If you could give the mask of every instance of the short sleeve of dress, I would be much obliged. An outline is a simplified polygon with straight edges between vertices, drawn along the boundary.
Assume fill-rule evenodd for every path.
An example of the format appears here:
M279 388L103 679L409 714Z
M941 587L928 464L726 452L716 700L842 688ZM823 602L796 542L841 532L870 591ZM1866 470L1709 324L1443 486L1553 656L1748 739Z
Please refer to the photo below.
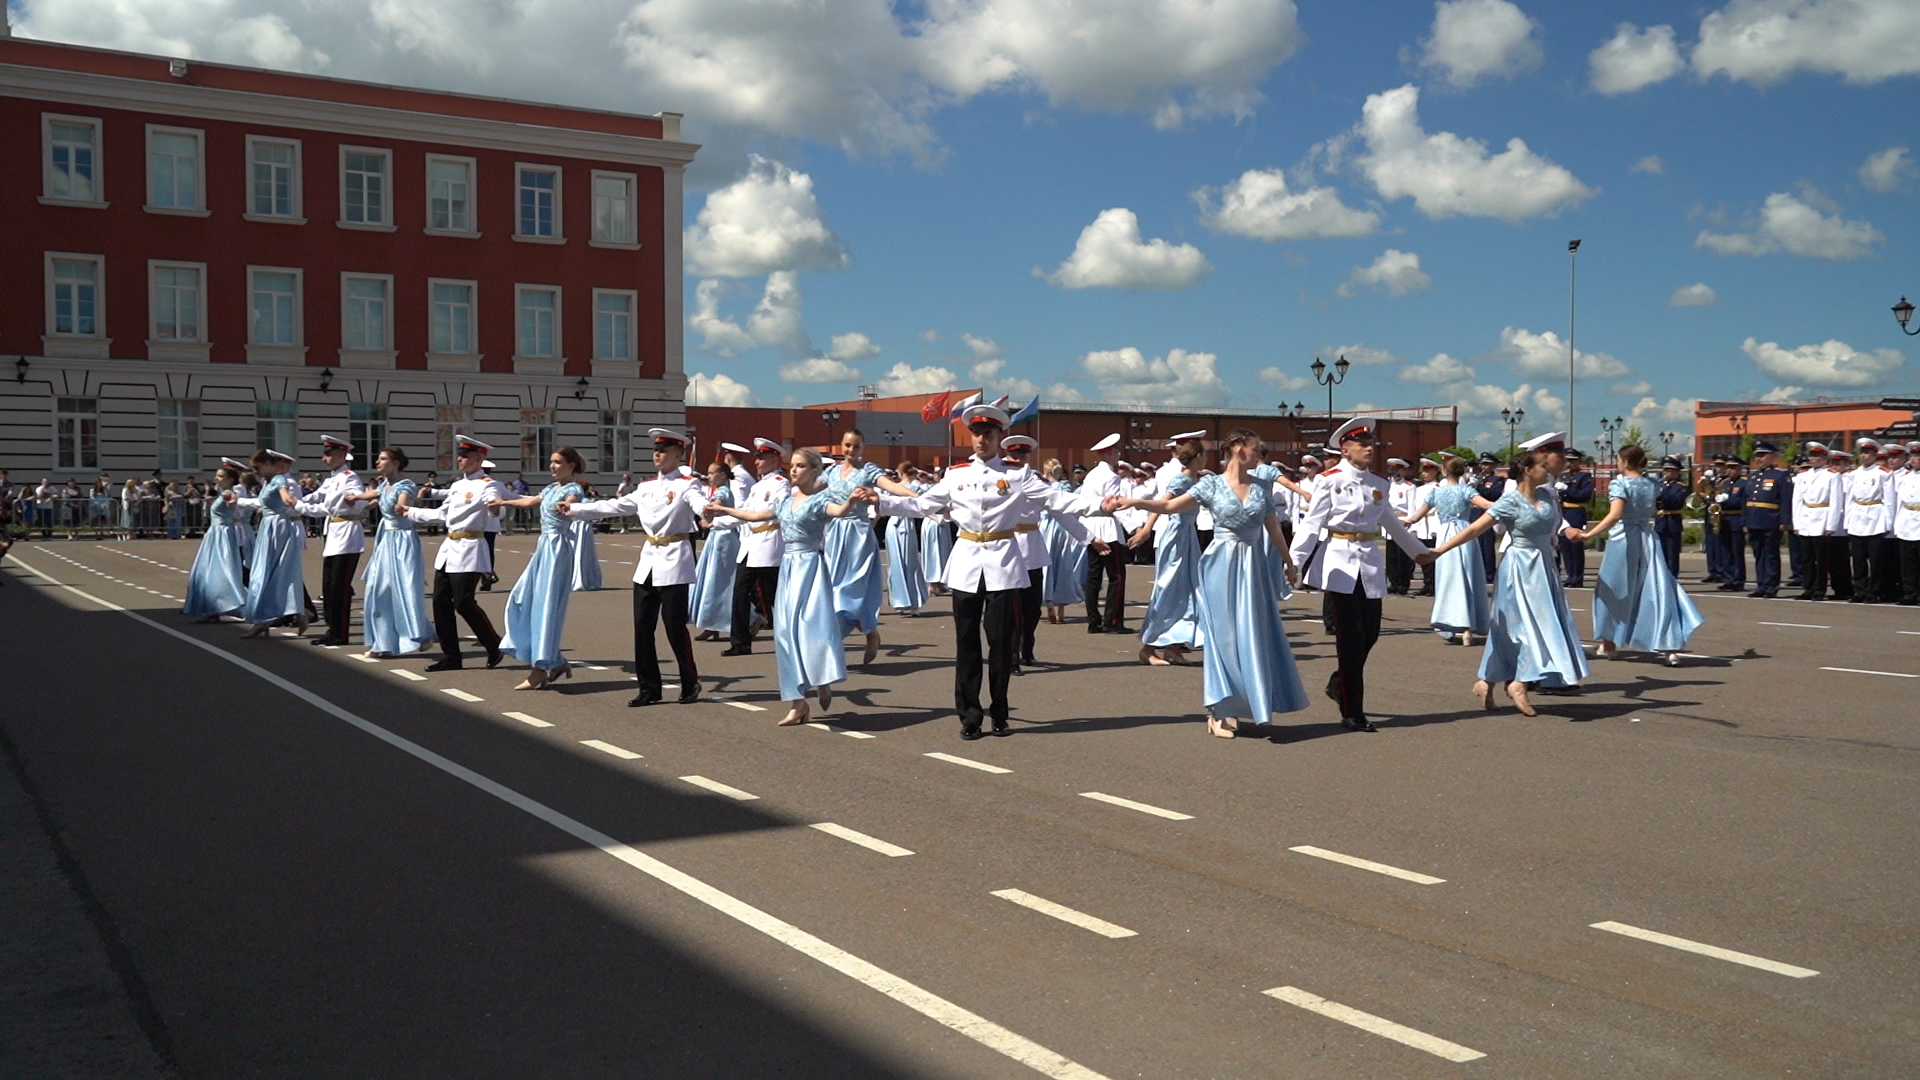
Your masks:
M1437 506L1439 496L1441 489L1441 485L1436 484L1426 487L1421 501L1424 506L1432 508Z
M1607 491L1608 500L1619 499L1624 500L1629 498L1627 477L1617 476L1610 481Z
M1517 489L1503 493L1487 513L1499 522L1510 526L1518 520L1527 509L1527 501Z
M1171 498L1176 497L1189 491L1196 486L1197 481L1183 472L1172 479L1167 486L1167 496Z

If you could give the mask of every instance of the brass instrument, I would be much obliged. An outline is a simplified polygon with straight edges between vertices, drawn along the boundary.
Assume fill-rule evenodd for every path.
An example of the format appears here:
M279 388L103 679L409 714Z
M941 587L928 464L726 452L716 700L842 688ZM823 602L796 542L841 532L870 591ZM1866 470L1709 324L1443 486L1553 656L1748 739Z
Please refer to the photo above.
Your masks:
M1693 493L1689 495L1686 505L1689 510L1703 511L1707 527L1717 530L1724 515L1723 506L1712 497L1716 493L1714 480L1703 477L1696 481Z

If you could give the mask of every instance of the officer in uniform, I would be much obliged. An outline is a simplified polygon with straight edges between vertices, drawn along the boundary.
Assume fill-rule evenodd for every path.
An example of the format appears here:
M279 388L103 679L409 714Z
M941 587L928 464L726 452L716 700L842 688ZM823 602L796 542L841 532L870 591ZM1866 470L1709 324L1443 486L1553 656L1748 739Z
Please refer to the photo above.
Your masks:
M772 623L774 598L777 593L785 544L777 521L762 523L740 522L741 542L731 616L729 647L722 656L750 655L752 651L754 612L756 608L769 627ZM736 505L743 509L771 509L791 495L791 485L782 469L784 455L782 445L764 438L754 439L755 466L759 477L749 490L747 498Z
M1792 476L1777 464L1778 447L1767 441L1758 441L1753 448L1752 471L1746 481L1743 508L1743 526L1754 553L1755 588L1749 595L1756 598L1777 598L1781 582L1781 556L1780 547L1782 522L1790 517L1791 509L1784 515L1782 509L1792 507Z
M1727 579L1724 571L1726 561L1717 521L1721 512L1718 505L1711 500L1719 488L1719 479L1725 468L1725 456L1715 456L1703 472L1701 480L1706 486L1708 508L1702 519L1703 531L1702 541L1708 572L1702 580L1707 583L1722 583Z
M1089 535L1102 543L1089 553L1083 590L1088 633L1127 633L1124 618L1126 566L1129 551L1122 526L1109 514L1096 512L1087 523ZM1132 494L1130 487L1122 482L1114 469L1115 450L1121 439L1117 432L1100 439L1091 449L1099 461L1079 485L1078 491L1098 504L1109 495L1128 496ZM1100 610L1102 578L1106 580L1107 596L1104 617Z
M1788 579L1785 583L1786 587L1805 590L1806 586L1807 556L1801 533L1796 523L1794 511L1798 504L1798 499L1783 505L1782 527L1786 532L1788 555ZM1787 463L1796 489L1802 477L1810 471L1810 459L1807 453L1801 452Z
M1920 439L1907 444L1908 466L1894 476L1893 491L1895 501L1893 515L1893 532L1901 583L1901 590L1897 603L1903 606L1920 606Z
M349 643L353 577L365 547L364 505L353 498L365 490L363 482L348 465L353 461L349 442L327 434L322 437L322 457L332 472L314 491L302 497L299 509L304 516L325 519L322 582L322 609L328 629L324 635L310 640L312 644L340 646Z
M1498 473L1499 459L1490 453L1482 453L1477 462L1477 472L1471 482L1475 495L1490 503L1498 500L1504 492L1505 480ZM1495 581L1498 537L1490 530L1478 536L1477 542L1488 582ZM1484 515L1487 511L1476 506L1469 506L1469 524Z
M1591 473L1581 471L1585 455L1577 448L1569 447L1565 454L1568 470L1555 484L1561 502L1563 519L1569 527L1584 529L1589 519L1588 506L1595 494L1595 482ZM1586 546L1584 542L1562 537L1558 543L1561 559L1562 583L1565 588L1584 588Z
M1724 463L1714 499L1722 512L1718 530L1723 558L1722 570L1725 580L1718 587L1719 591L1744 592L1746 583L1744 529L1744 509L1747 493L1746 484L1741 475L1743 464L1737 457L1729 456Z
M494 515L488 501L498 497L496 484L481 468L491 446L458 434L454 438L456 467L463 475L446 488L446 497L438 507L411 506L400 511L417 522L445 525L446 533L436 555L433 606L435 629L444 658L428 666L427 671L460 670L463 665L456 614L464 619L487 653L486 667L494 668L501 662L500 635L475 597L484 576L492 572L492 553L485 539L485 521Z
M1677 580L1684 525L1683 511L1689 494L1685 485L1680 479L1682 462L1678 457L1670 455L1662 459L1661 487L1656 496L1656 514L1655 531L1661 545L1663 557L1670 571Z

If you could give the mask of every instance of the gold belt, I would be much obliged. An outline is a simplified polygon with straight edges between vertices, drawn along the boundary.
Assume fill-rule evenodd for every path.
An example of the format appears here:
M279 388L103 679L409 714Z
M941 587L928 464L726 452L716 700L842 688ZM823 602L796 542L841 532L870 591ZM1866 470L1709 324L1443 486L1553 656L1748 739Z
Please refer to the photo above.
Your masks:
M1017 534L1016 531L971 532L962 530L958 534L960 539L977 543L983 543L1014 538Z
M1657 511L1658 515L1664 516L1681 515L1684 511L1678 510L1661 509Z
M1377 532L1352 532L1330 531L1329 538L1345 540L1352 542L1371 542L1380 539L1381 534Z
M1920 511L1920 503L1901 503L1903 509L1911 511Z
M486 532L479 530L467 530L465 531L450 531L447 535L449 539L460 540L475 540L484 538Z
M360 519L356 517L331 516L327 519L331 523L343 523L359 521Z
M1807 508L1829 508L1830 503L1824 502L1819 503L1803 503L1802 505Z
M1037 533L1039 528L1037 524L1027 523L1023 523L1016 526L1015 533Z
M693 534L671 534L658 536L650 535L645 536L646 542L653 546L664 547L683 541L691 539Z
M1780 508L1778 503L1754 502L1749 501L1745 505L1746 508L1756 508L1770 510L1777 510Z
M763 525L750 526L749 532L755 534L763 534L777 530L779 527L779 523L771 523Z
M1870 500L1863 500L1857 499L1853 501L1857 505L1867 506L1882 505L1883 500L1878 499Z

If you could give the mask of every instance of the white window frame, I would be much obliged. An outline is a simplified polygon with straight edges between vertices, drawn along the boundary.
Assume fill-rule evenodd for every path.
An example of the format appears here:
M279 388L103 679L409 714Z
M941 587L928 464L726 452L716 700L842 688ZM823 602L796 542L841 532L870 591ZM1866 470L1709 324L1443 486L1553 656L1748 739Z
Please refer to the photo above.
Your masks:
M162 471L177 471L198 472L201 468L201 417L199 399L161 398L156 400L156 456ZM170 422L176 426L176 450L178 457L171 469L159 455L165 444L165 432ZM166 402L193 406L193 416L180 415L169 417L162 414L162 405ZM190 429L191 439L187 438Z
M45 299L43 349L48 357L92 359L108 359L112 339L107 336L107 316L106 259L104 255L64 252L45 252L43 258L44 294ZM92 263L95 268L94 283L94 332L90 334L56 332L55 295L55 265L57 261L76 261Z
M514 169L513 204L514 226L513 239L520 242L550 244L564 244L564 169L558 165L530 162L515 162ZM526 171L547 172L554 177L553 192L553 236L541 236L522 232L521 202L522 174Z
M303 145L300 139L248 134L245 138L244 172L245 212L242 216L245 221L295 225L306 225L303 201ZM254 153L256 145L264 143L292 147L289 200L291 213L287 215L257 212L254 200Z
M638 237L637 174L596 169L591 172L590 188L592 217L590 246L623 250L639 250L641 246ZM614 240L600 235L598 210L600 204L599 183L604 179L618 180L624 183L627 209L627 225L631 235L628 240Z
M101 457L101 433L99 400L97 396L56 394L53 401L52 450L50 465L53 470L70 472L98 470ZM60 421L68 418L74 419L74 436L72 445L74 465L61 465L60 460L63 440L60 430ZM90 417L92 421L93 445L93 458L89 461L85 456L84 424ZM65 411L60 407L63 401L88 402L92 404L91 411Z
M393 275L347 271L340 274L340 332L341 346L339 352L342 367L374 367L391 368L395 366L394 329L395 288ZM349 343L348 336L352 299L348 294L348 284L353 281L378 281L383 284L385 295L384 340L377 345L363 348Z
M104 209L110 204L101 197L104 191L104 124L101 118L55 113L42 113L42 144L41 155L43 179L39 202L48 205ZM79 199L51 194L54 176L52 127L54 123L91 126L94 134L93 153L93 199Z
M465 238L478 238L478 170L476 158L434 153L427 153L425 157L425 208L426 212L424 234ZM467 228L460 229L434 227L434 191L433 166L438 163L455 163L464 165L467 171L467 191L466 204Z
M208 341L208 272L207 263L171 260L149 260L147 286L149 316L146 341L149 359L157 361L190 361L205 362L210 360L210 345ZM196 322L197 334L193 339L161 338L158 332L158 278L160 270L192 270L198 274Z
M563 316L562 312L563 290L561 286L532 283L516 283L514 287L515 343L514 361L533 360L553 362L564 362L564 351L562 336ZM552 315L553 319L551 352L541 354L521 352L524 311L521 301L523 291L536 291L549 293L553 298Z
M204 130L166 125L146 124L145 131L146 179L144 197L146 212L165 215L202 217L210 216L206 196L206 150ZM194 206L190 207L163 207L152 203L154 178L154 137L161 134L191 136L195 142L195 158Z
M304 308L304 270L295 267L248 265L246 269L246 294L245 307L247 331L248 362L293 366L304 365L306 355ZM292 310L293 344L258 342L255 337L256 327L255 301L257 276L263 273L292 274L294 281Z
M480 308L478 281L467 279L429 278L427 284L428 357L431 370L436 358L444 358L441 362L444 367L461 370L478 370L477 362L481 358L478 320ZM443 352L435 350L433 337L434 293L438 286L463 286L469 290L467 327L469 350L465 352Z
M275 449L288 454L295 454L298 447L299 411L297 401L256 399L254 443L257 449ZM271 439L262 439L261 424L271 425L272 435ZM277 414L286 411L289 415L261 416L263 406L269 407L266 411ZM291 410L278 407L291 405Z
M337 225L341 228L365 231L392 232L397 229L393 221L393 152L389 149L341 144L338 149L339 215ZM379 211L382 220L377 222L355 222L348 220L347 157L350 153L380 157L384 163L383 167Z
M594 360L637 361L637 336L638 292L634 290L593 289L593 333L592 348ZM626 341L627 355L623 357L602 354L598 322L600 311L599 301L604 296L622 296L628 299Z

